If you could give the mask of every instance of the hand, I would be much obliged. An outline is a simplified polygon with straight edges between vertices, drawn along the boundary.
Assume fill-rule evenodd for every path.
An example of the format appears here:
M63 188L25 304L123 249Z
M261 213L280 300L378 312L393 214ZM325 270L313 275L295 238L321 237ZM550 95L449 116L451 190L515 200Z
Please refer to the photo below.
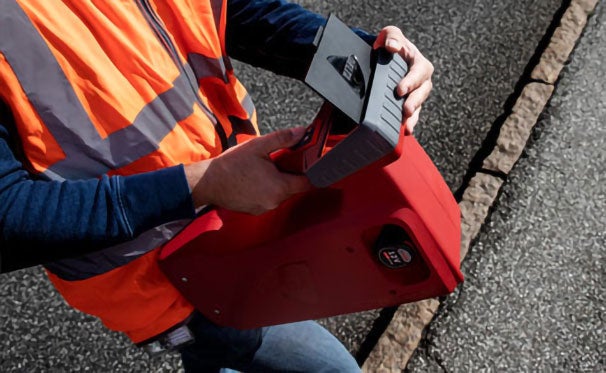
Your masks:
M415 126L419 118L419 114L423 103L428 97L433 86L431 79L434 69L434 67L404 35L400 29L394 26L387 26L381 30L374 44L373 48L385 47L390 52L400 54L408 64L409 70L407 74L398 85L397 92L400 96L404 96L408 95L404 103L403 108L404 113L403 124L408 132L412 133Z
M305 127L296 128L277 131L261 137L254 138L228 150L217 157L185 166L186 176L191 189L195 206L210 205L218 206L231 210L258 215L277 207L286 199L295 194L311 189L311 184L305 176L293 175L280 172L270 158L269 154L279 149L295 145L304 134Z

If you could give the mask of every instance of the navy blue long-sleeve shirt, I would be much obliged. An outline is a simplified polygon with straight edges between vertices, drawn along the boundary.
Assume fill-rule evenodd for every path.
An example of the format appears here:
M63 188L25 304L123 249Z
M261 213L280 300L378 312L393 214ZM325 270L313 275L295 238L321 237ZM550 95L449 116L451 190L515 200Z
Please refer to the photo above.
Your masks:
M8 106L0 103L0 273L44 263L67 257L80 255L132 239L145 230L173 220L194 217L195 211L182 165L131 176L104 176L98 179L70 181L54 181L38 180L24 168L21 162L20 142L17 138ZM282 0L232 0L228 2L226 40L227 51L232 58L297 79L303 78L314 50L312 43L318 28L326 22L323 17ZM360 30L355 31L370 43L374 37Z

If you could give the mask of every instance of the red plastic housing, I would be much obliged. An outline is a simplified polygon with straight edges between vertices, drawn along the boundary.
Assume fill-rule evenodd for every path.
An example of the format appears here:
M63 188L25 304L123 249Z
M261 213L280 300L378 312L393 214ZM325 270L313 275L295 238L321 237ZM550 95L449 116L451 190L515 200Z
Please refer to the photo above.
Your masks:
M396 152L387 157L397 159L391 163L379 162L363 169L328 188L316 189L289 199L276 210L257 216L216 209L196 219L160 251L160 266L169 279L200 312L217 324L242 329L313 319L386 307L447 294L464 279L460 271L460 212L457 204L439 172L413 136L402 136ZM378 258L376 243L382 229L385 225L400 227L408 237L408 243L412 248L412 260L405 267L396 269L388 268Z

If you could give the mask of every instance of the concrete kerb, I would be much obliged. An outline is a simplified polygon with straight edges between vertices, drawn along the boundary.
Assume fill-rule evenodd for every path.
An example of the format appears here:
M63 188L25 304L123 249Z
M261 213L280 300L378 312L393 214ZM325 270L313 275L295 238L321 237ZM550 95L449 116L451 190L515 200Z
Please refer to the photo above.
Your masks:
M524 86L509 115L502 124L495 146L490 154L484 159L482 167L470 181L463 193L460 202L462 231L461 250L461 262L465 257L471 244L479 232L492 207L507 176L519 158L540 115L553 93L555 84L564 65L568 59L584 29L588 18L595 8L599 0L572 0L562 16L547 45L541 54L539 61L530 74L530 81ZM422 339L424 330L434 317L440 304L439 299L427 299L421 301L399 306L391 321L378 340L362 367L363 372L374 373L402 372Z

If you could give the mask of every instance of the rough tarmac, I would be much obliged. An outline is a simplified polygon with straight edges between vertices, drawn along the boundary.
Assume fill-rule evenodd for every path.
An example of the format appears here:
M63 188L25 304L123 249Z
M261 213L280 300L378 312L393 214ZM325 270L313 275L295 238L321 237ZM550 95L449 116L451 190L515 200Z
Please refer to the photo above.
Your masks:
M504 113L508 100L561 4L559 0L484 2L469 0L455 2L382 0L369 2L351 1L300 1L307 6L323 14L334 12L349 24L374 31L387 24L397 24L432 62L436 68L432 95L424 107L416 135L443 174L453 192L459 187L472 159L495 121ZM134 347L121 335L106 330L93 318L69 309L51 287L39 267L1 276L0 291L3 301L0 311L0 372L67 371L102 371L123 372L175 371L180 369L180 362L175 354L152 360ZM312 118L321 100L301 83L291 81L254 68L235 63L236 69L255 100L262 131L304 124ZM377 310L320 320L342 340L352 353L357 353L378 314ZM477 307L475 316L472 301L468 326L443 326L447 332L438 327L429 334L449 335L451 340L444 339L441 352L429 351L426 358L420 353L410 367L430 371L442 364L444 354L457 340L461 328L468 329L479 319L480 325L474 338L482 340L481 330L495 325L482 323L486 309ZM539 221L551 222L548 217L527 217L526 225L497 225L494 235L504 237L500 247L493 243L499 240L479 241L472 254L482 260L481 252L506 246L511 239L502 235L515 228L521 234L529 232L528 225L536 226ZM538 195L540 188L522 174L516 179L513 175L508 187L518 180L531 196ZM499 205L524 203L524 189L514 189L503 194L512 197ZM511 272L497 272L495 263L489 262L493 277L506 276L501 279L504 289ZM544 297L550 294L557 295L550 286L539 293ZM468 265L464 269L468 274L467 286L474 284ZM542 241L556 238L541 236L538 231L535 240ZM513 206L504 210L511 215L520 208ZM499 215L494 214L489 228L497 224ZM573 197L583 202L585 195L580 192ZM479 273L486 266L479 264L473 269ZM461 364L461 368L472 367L471 355L468 366ZM461 299L463 295L455 294L452 300ZM515 281L522 281L527 277L517 277ZM553 147L562 140L555 138ZM549 154L557 149L544 149ZM518 212L518 220L526 216ZM435 338L428 345L440 342ZM549 181L550 175L540 174ZM603 268L598 273L603 277Z
M435 163L453 192L460 186L471 161L496 120L504 113L507 102L561 4L560 0L532 1L508 1L487 4L476 1L460 1L455 4L438 1L307 1L298 1L310 9L325 15L333 12L350 24L375 32L385 25L394 24L403 29L408 37L434 65L434 88L422 111L421 118L415 132L418 139ZM302 84L278 77L264 71L237 64L240 75L256 100L262 131L309 122L319 106L321 100ZM353 354L357 353L379 313L375 310L320 321L343 341Z
M440 310L428 329L426 337L406 368L411 372L529 371L536 372L602 372L606 371L605 350L606 287L605 282L606 232L606 94L603 89L606 78L606 9L602 2L597 8L567 66L562 73L551 101L538 122L524 156L509 176L493 213L462 266L467 281L442 303Z

